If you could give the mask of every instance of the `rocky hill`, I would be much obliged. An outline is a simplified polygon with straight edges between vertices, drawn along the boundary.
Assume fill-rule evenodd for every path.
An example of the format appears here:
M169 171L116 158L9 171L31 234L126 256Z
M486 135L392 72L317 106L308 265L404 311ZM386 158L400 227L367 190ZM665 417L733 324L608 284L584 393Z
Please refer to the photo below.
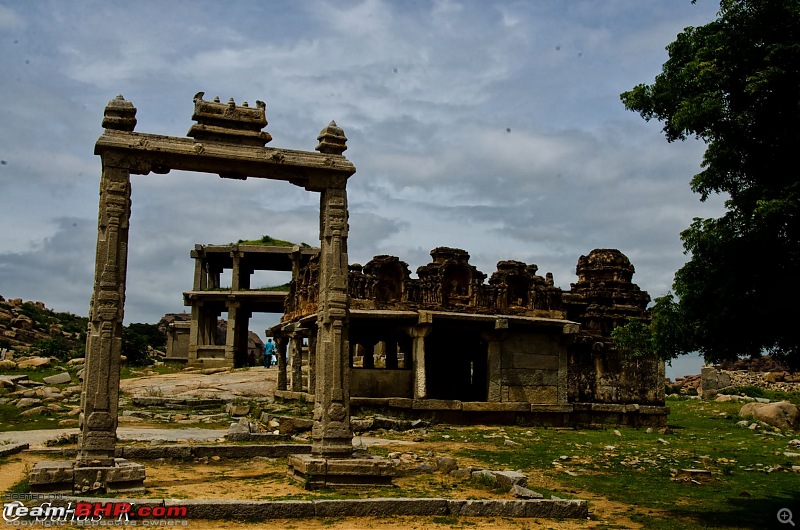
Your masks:
M43 302L35 301L24 301L20 298L7 300L0 295L0 351L11 351L22 353L33 349L50 356L63 357L73 352L82 353L85 342L88 319L69 313L60 313L47 308Z

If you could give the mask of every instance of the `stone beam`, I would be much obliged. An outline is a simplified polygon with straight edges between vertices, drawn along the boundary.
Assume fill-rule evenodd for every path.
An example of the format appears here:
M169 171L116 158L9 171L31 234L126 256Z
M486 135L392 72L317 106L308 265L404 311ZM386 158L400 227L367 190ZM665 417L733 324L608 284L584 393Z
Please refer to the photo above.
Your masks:
M118 154L126 163L132 173L139 174L157 173L162 174L175 170L215 173L225 178L244 179L248 177L287 181L310 191L322 191L328 188L344 188L347 178L356 172L355 167L341 154L312 152L205 141L201 142L191 138L184 138L106 129L95 145L95 155Z

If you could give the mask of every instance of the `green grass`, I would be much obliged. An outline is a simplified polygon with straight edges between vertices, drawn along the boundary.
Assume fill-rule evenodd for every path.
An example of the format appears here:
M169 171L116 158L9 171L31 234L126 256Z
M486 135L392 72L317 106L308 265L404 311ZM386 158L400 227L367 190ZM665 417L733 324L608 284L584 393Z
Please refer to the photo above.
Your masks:
M44 378L67 371L74 375L81 367L69 367L65 365L55 364L49 367L31 368L26 368L22 369L16 368L3 370L3 375L26 375L29 380L39 382L44 382Z
M57 428L59 416L54 414L46 416L37 415L29 417L23 417L19 414L24 411L12 405L0 405L0 432L11 431L21 431Z
M799 452L787 445L790 439L800 437L800 433L785 432L781 437L771 429L754 431L736 425L741 404L705 402L677 399L669 400L671 433L661 434L656 430L649 435L645 429L618 427L619 437L612 428L565 430L517 427L486 429L447 428L436 432L436 438L471 444L454 456L476 458L491 468L517 469L526 472L543 469L560 483L563 490L598 494L615 501L654 510L658 515L640 515L637 520L648 528L758 528L770 525L780 507L796 507L800 502L800 475L791 471L791 466L800 464L800 459L784 456L784 451ZM696 483L676 477L675 470L703 468L712 472L710 479ZM522 445L510 447L503 445L506 437Z
M743 387L736 387L725 393L729 394L733 394L752 397L755 398L766 398L772 401L787 401L799 406L800 406L800 393L794 393L782 391L775 391L753 386L745 386Z
M296 243L291 242L274 238L268 235L263 235L260 239L250 240L238 240L236 244L243 245L264 245L273 246L292 247L296 245ZM305 242L298 244L302 248L312 248L306 243Z

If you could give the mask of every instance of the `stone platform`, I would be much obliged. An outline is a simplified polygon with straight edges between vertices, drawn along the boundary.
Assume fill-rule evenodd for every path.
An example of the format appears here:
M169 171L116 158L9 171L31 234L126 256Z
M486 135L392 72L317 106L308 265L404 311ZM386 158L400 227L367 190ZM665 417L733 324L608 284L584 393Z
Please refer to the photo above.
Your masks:
M153 499L64 497L52 500L53 506L62 506L79 501L90 502L126 502L139 505L185 508L187 520L229 520L268 521L274 519L297 519L323 517L376 517L409 516L489 517L570 519L586 519L589 515L587 500L539 499L529 500L507 499L388 498L297 500L274 501L241 500Z
M120 458L116 458L113 466L88 466L84 467L76 466L74 461L41 461L36 463L29 474L29 483L31 492L52 493L81 494L92 492L136 494L144 493L145 466Z
M329 458L307 454L293 454L288 456L288 474L290 478L303 483L306 489L313 489L331 486L391 486L394 473L393 466L389 460L381 457L370 455L361 455L348 458Z

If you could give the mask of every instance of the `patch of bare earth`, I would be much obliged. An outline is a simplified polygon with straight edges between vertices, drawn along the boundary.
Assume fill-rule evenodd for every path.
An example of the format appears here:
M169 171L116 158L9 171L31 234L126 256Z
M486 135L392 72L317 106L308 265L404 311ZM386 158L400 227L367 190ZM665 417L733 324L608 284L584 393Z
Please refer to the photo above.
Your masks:
M195 499L228 499L261 500L286 499L304 500L331 495L327 492L306 491L300 484L287 480L286 463L283 459L256 458L249 460L223 460L207 462L144 461L147 471L146 486L149 498ZM477 528L493 530L510 529L550 529L557 530L617 527L637 529L642 527L630 519L630 514L643 513L640 508L612 501L598 495L574 491L571 496L590 500L591 520L572 520L453 517L418 517L402 516L387 518L370 517L348 518L284 519L259 522L188 520L188 527L197 530L244 528L257 528L310 530L338 529L415 530L458 528ZM399 490L421 497L478 498L509 498L507 494L473 487L468 482L456 480L436 472L400 477L394 481L399 488L377 489L351 489L344 491L348 496L365 497L395 496ZM43 457L37 455L24 453L8 457L0 466L0 489L5 491L23 479L28 469ZM535 489L536 485L556 491L560 486L555 478L543 473L528 473L530 486Z

